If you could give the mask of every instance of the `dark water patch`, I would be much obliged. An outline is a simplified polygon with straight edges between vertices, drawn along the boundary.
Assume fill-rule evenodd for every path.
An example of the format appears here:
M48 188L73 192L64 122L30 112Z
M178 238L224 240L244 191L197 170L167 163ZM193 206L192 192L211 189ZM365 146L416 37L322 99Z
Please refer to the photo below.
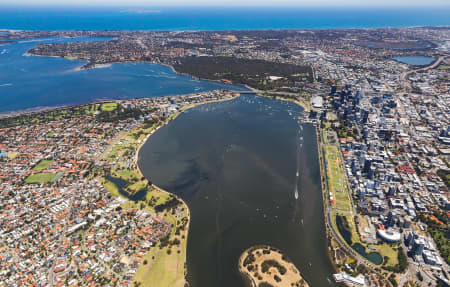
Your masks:
M359 243L353 243L351 236L351 231L349 226L345 217L337 215L336 218L336 224L338 228L338 230L341 235L347 243L349 245L357 252L362 256L364 257L373 263L377 265L378 265L382 264L383 260L382 256L377 252L371 252L367 253L365 247Z
M373 252L367 253L365 247L359 243L356 243L351 246L351 247L361 255L376 265L381 265L383 261L383 260L382 256L378 253L377 252Z
M147 193L147 189L143 189L133 194L129 194L126 190L125 192L125 187L130 184L129 182L120 178L110 176L106 176L106 179L114 183L118 188L120 194L124 196L133 201L138 201L144 199Z
M345 217L337 215L336 218L336 224L341 235L347 243L347 244L352 245L351 234L348 224L345 218Z
M324 221L315 129L312 125L299 123L298 118L303 110L295 104L251 95L247 95L231 101L198 106L183 113L168 125L158 130L142 148L139 154L139 165L144 175L157 185L182 197L191 209L191 222L187 252L188 280L193 287L213 286L220 287L237 286L247 286L237 267L239 256L248 248L255 245L269 245L284 251L312 286L337 286L330 280L333 270L328 256ZM295 185L298 185L298 199L295 198Z

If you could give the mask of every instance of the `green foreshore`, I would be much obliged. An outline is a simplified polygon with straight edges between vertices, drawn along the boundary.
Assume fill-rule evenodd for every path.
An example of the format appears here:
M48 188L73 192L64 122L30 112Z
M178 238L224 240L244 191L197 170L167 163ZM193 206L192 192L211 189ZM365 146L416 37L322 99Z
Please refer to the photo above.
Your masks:
M138 208L160 215L167 221L172 224L172 230L167 241L164 244L160 242L147 253L142 259L134 278L134 282L140 286L182 287L188 284L185 277L187 273L186 262L186 252L190 218L190 214L188 206L181 198L162 189L153 184L149 183L144 177L138 165L138 157L141 147L149 140L151 135L158 129L169 123L183 112L190 108L204 104L231 100L236 98L240 95L234 95L233 97L219 100L210 101L184 106L177 112L164 122L158 121L148 128L143 124L126 133L119 135L110 146L104 156L109 160L115 160L117 164L109 170L109 175L123 179L130 183L125 190L130 196L146 188L146 195L142 200L136 201L129 200L121 206L124 208ZM175 215L168 212L163 212L157 213L154 207L165 202L175 197L181 204L182 213ZM105 174L100 180L108 191L115 196L122 196L117 185L111 181L107 179ZM126 160L122 158L125 151L130 149L135 150L135 155L134 164L130 167L126 167L121 163Z

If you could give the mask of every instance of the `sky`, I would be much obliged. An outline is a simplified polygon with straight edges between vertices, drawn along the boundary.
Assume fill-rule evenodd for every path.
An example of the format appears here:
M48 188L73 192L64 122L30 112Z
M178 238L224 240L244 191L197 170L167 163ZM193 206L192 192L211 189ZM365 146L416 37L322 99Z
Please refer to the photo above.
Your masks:
M0 5L15 6L39 6L44 5L67 6L136 6L147 7L178 6L409 6L450 6L450 0L0 0Z

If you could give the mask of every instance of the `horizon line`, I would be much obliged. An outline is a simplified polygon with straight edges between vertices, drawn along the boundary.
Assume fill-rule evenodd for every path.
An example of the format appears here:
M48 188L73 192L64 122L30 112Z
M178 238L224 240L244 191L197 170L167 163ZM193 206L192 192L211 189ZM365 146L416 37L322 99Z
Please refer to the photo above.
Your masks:
M439 3L427 4L423 3L409 4L388 4L390 5L373 3L343 4L271 4L267 3L258 5L243 5L235 4L231 5L219 4L165 4L153 5L133 3L126 5L119 3L100 4L98 3L93 4L83 3L42 3L38 4L18 3L0 3L0 7L19 8L97 8L119 8L123 9L130 8L154 9L165 8L227 8L236 8L383 8L387 9L392 8L428 8L441 7L450 8L450 2L448 3Z

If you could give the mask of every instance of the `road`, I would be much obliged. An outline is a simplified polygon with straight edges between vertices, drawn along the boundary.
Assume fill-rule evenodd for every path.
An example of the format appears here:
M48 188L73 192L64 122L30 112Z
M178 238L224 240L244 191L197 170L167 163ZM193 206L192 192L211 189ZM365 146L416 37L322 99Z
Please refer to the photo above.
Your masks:
M58 257L59 252L66 238L69 220L70 215L73 213L73 206L74 196L73 192L71 198L70 196L70 201L69 203L67 216L63 219L64 221L64 225L58 239L58 246L55 250L53 254L54 256L53 263L50 269L49 270L49 286L56 286L55 279L55 275L54 271Z
M356 259L358 263L363 265L368 268L371 272L375 273L383 278L384 276L380 273L376 271L374 266L370 263L363 257L354 250L345 242L341 236L338 231L333 228L332 220L333 214L338 213L338 212L333 211L332 207L326 197L325 195L323 199L324 203L325 217L329 228L333 234L334 238L339 244L347 253L352 255ZM323 179L326 178L326 174L323 168L324 167L323 156L323 135L319 124L316 130L318 137L322 140L318 140L318 144L319 160L323 183L324 192L328 190L327 181ZM384 281L389 285L387 286L393 287L391 283L387 280ZM353 200L352 202L352 206L354 209ZM351 191L349 188L349 194Z
M400 82L402 86L402 88L406 91L410 91L411 89L411 84L409 80L408 81L408 76L413 73L424 71L435 68L440 65L440 64L443 60L448 58L448 56L440 56L434 63L429 66L427 66L422 68L411 70L406 71L401 74L400 77Z

